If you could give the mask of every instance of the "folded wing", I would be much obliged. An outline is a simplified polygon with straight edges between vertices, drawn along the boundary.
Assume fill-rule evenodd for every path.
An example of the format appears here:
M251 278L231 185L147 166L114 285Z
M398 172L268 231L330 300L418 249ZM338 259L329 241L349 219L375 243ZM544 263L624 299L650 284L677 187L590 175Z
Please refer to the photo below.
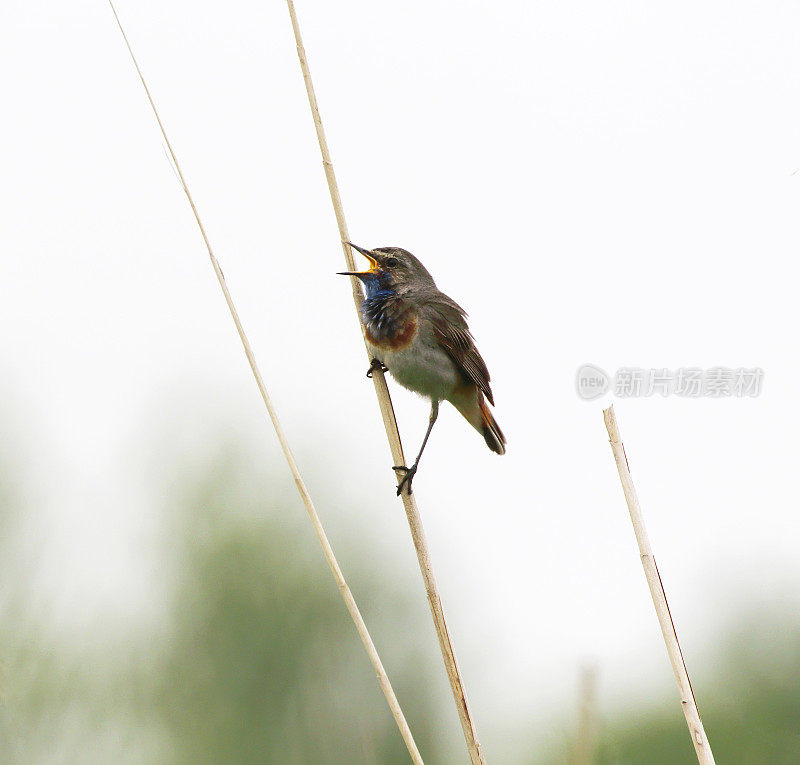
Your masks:
M439 343L463 374L466 380L474 383L483 393L491 404L495 405L490 386L490 376L485 363L476 347L466 321L466 312L454 301L442 293L427 298L425 302L433 322L435 337Z

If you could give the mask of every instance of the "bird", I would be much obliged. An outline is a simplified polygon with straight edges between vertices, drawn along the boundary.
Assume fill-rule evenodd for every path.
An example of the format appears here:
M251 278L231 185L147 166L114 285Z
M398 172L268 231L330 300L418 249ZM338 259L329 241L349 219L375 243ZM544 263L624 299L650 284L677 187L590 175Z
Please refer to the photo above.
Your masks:
M417 257L400 247L380 247L370 250L345 241L370 262L366 271L346 271L339 274L357 278L363 283L366 293L360 308L360 318L369 350L372 356L368 377L378 370L389 373L400 385L429 399L431 406L428 428L413 466L395 465L393 470L404 472L396 490L399 497L405 487L408 494L412 494L412 482L439 412L441 401L449 401L483 437L489 449L502 456L506 450L506 439L486 402L494 405L488 369L476 346L467 324L467 314L459 304L438 289L433 278Z

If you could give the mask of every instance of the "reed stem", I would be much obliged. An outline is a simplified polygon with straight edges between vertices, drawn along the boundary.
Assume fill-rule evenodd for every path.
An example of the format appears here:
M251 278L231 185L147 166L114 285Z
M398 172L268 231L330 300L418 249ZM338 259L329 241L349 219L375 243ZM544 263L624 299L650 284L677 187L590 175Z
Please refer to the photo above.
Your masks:
M423 765L423 761L368 630L340 568L294 457L267 390L218 261L214 253L177 158L168 137L149 89L120 20L113 2L108 1L150 104L207 249L212 265L235 325L253 374L265 405L313 528L346 606L367 653L390 709L413 761L417 765Z
M404 491L401 496L412 536L447 674L468 750L473 765L485 765L472 719L434 575L424 530L414 495ZM356 270L352 250L346 243L349 239L344 212L308 65L293 1L287 0L287 4L297 47L297 52L320 148L325 173L339 231L344 257L349 271ZM392 403L384 375L380 370L373 372L372 378L392 456L393 466L406 464ZM351 277L355 307L358 315L363 297L357 278ZM365 344L368 358L371 362L369 351Z
M714 765L714 758L702 724L675 627L668 604L663 584L650 543L637 493L632 480L613 405L603 411L604 419L640 553L641 560L664 640L680 693L682 707L698 760L701 765Z
M573 759L573 765L594 765L596 758L598 734L597 693L597 665L593 663L581 668L579 679L579 689L578 722L575 751Z

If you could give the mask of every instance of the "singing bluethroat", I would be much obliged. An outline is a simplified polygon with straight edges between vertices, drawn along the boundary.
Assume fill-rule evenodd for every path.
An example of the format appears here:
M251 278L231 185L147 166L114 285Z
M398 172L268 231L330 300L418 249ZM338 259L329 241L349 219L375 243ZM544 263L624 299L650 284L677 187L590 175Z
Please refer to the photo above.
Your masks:
M485 401L494 404L487 367L476 347L466 321L466 313L457 303L438 289L430 273L412 253L398 247L384 247L368 250L351 243L346 243L367 258L371 268L362 272L340 272L360 279L366 291L360 314L369 348L373 356L368 376L378 369L389 372L399 384L432 400L429 426L413 466L393 466L404 473L397 488L398 496L404 488L411 494L412 481L438 415L440 401L449 401L484 438L489 448L497 454L504 455L506 440Z

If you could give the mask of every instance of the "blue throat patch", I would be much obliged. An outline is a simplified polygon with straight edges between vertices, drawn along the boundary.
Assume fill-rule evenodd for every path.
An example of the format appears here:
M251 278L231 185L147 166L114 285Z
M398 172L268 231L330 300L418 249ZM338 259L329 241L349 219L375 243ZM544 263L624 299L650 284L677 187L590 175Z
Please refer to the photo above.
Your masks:
M366 296L361 307L361 314L363 322L373 336L378 340L391 338L399 328L396 321L389 313L387 304L395 295L391 282L391 278L387 273L380 271L375 274L366 274L360 278L366 289Z

